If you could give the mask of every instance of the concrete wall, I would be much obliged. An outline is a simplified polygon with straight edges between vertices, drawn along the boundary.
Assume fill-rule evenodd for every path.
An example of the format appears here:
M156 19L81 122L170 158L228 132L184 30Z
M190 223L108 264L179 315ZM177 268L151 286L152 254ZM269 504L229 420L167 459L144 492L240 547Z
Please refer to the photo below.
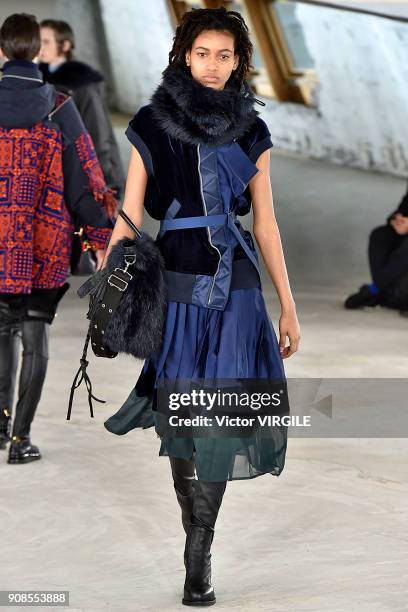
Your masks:
M56 5L55 0L1 0L0 5L0 25L5 19L5 18L14 13L19 13L23 12L36 15L39 20L47 18L56 18Z
M298 4L297 15L302 24L308 48L314 59L317 74L320 82L317 94L318 110L313 110L294 104L285 104L269 101L265 111L265 118L269 125L276 145L289 150L342 164L387 172L403 176L408 174L408 123L407 118L408 96L408 67L406 51L408 47L408 25L384 19Z
M114 85L112 76L110 56L108 52L104 26L101 17L100 6L98 0L55 0L57 17L70 23L75 33L76 48L75 53L76 58L92 66L97 69L104 75L108 102L112 108L116 108L117 102L116 89Z
M269 126L276 147L336 163L404 176L408 175L408 123L407 119L408 97L408 67L406 51L408 47L408 25L379 18L298 4L297 15L303 27L306 44L314 60L319 82L317 94L317 109L309 109L299 104L281 103L268 99L262 113ZM133 114L140 105L146 103L160 80L162 71L166 65L174 34L165 0L115 0L33 0L1 0L0 17L22 10L37 14L39 18L56 16L68 20L74 27L77 40L77 57L102 70L107 80L110 102L124 112Z
M408 140L407 101L408 64L405 59L408 46L408 25L379 18L298 4L297 15L303 26L306 43L314 59L319 82L317 97L318 109L309 109L299 104L281 103L268 99L263 115L270 127L275 146L319 159L404 176L408 173ZM102 18L105 28L119 107L124 111L133 113L138 106L146 102L160 79L160 73L166 65L174 33L169 18L165 0L141 0L137 2L100 0Z
M117 103L120 110L133 114L140 105L146 102L161 78L161 74L168 62L168 54L170 50L174 33L170 20L165 0L140 0L133 2L126 0L100 0L101 15L104 25L115 87Z
M105 54L105 42L103 26L100 20L99 8L99 4L97 0L55 0L57 17L68 22L75 31L76 49L75 51L77 58L105 73L107 58Z

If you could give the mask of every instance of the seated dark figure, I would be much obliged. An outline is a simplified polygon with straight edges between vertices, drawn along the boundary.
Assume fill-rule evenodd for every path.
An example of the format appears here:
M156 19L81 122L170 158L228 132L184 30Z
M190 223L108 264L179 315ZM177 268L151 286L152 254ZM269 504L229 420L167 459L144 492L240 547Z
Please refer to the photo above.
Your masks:
M349 309L355 309L380 305L399 309L403 315L408 312L408 189L398 208L387 218L387 223L373 229L369 237L368 254L372 283L362 285L357 293L351 295L344 301L344 306Z

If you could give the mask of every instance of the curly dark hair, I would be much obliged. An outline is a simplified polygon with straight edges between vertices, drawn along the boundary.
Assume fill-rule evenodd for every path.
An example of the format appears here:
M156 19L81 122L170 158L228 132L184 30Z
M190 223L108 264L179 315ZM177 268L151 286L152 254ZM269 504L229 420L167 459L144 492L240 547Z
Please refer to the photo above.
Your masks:
M241 14L234 11L229 11L223 7L212 9L192 9L184 14L176 30L172 48L169 54L169 66L177 65L187 70L185 59L186 52L192 48L195 39L203 30L217 30L230 32L234 37L235 53L240 57L238 67L231 75L229 82L232 86L241 87L249 72L252 67L251 63L253 47L249 37L249 30Z

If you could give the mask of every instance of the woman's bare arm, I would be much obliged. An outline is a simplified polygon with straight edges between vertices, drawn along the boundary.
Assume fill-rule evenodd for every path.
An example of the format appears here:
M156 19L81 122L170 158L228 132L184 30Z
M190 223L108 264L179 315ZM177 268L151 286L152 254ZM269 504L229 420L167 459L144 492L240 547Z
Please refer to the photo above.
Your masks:
M144 200L147 182L147 174L141 157L136 148L132 146L131 154L129 163L124 200L122 208L138 228L142 227L144 208ZM122 218L118 215L106 252L101 268L105 267L107 262L107 258L113 246L121 239L125 237L135 238L135 234Z
M281 304L282 314L280 320L280 338L279 342L283 358L288 357L297 350L300 337L300 331L296 313L296 307L290 287L279 230L274 211L272 189L270 179L270 152L268 150L261 154L256 164L259 170L250 182L249 186L253 209L253 233L272 281L275 287ZM290 339L290 347L285 348L286 336Z

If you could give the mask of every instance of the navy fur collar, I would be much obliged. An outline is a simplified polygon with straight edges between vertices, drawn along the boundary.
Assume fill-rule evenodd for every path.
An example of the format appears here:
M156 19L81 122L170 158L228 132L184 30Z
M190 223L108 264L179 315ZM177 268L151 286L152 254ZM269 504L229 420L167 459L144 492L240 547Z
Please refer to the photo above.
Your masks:
M191 76L191 72L176 66L168 66L164 72L162 82L151 97L151 106L154 117L162 129L171 136L184 142L195 145L203 144L216 146L227 143L239 138L249 129L256 119L258 112L253 107L256 100L247 82L243 84L240 91L227 84L223 90L218 90L202 85Z

